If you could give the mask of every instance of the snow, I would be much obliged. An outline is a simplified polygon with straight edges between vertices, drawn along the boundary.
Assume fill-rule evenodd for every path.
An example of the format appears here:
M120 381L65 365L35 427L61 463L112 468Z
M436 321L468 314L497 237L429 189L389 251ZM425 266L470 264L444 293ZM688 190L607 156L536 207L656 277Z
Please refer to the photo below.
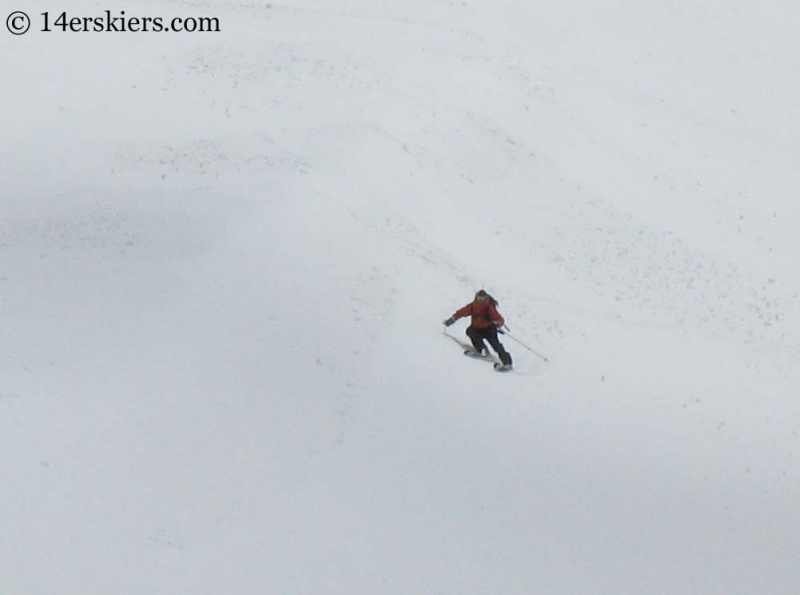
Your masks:
M798 450L800 321L798 123L800 53L795 2L597 2L287 0L276 3L70 0L58 7L35 3L29 14L58 9L82 17L123 10L130 16L210 16L220 18L220 34L46 33L0 34L0 180L0 472L4 480L0 580L2 595L185 593L356 594L796 594L800 551ZM464 358L439 324L481 287L495 295L513 333L503 341L516 359L513 374ZM549 357L547 364L511 337ZM463 338L464 320L448 331Z

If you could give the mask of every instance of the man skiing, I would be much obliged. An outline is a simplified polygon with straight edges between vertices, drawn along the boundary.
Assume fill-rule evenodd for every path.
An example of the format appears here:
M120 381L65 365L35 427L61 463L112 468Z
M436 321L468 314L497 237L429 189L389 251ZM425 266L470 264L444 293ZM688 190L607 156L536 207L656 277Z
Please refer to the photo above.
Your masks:
M466 332L472 343L475 351L469 350L464 354L476 356L487 356L488 352L484 340L488 341L491 346L497 353L502 364L496 367L501 370L510 370L512 366L512 360L511 356L500 342L498 336L498 331L506 322L497 309L498 302L482 288L476 294L472 302L459 309L449 318L442 323L449 327L457 320L463 317L471 316L471 323Z

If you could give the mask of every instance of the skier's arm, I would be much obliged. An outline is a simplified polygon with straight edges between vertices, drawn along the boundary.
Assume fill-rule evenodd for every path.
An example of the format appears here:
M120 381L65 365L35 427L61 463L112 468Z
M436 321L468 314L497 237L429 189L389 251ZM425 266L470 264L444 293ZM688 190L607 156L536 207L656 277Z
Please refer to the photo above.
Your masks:
M472 314L473 305L474 304L470 303L457 310L451 317L454 321L464 317L469 316Z
M489 317L493 324L497 327L502 327L505 323L503 316L499 312L493 304L489 310Z
M472 303L470 303L465 306L457 310L451 317L444 321L445 326L449 326L453 324L457 320L464 317L471 315L472 311Z

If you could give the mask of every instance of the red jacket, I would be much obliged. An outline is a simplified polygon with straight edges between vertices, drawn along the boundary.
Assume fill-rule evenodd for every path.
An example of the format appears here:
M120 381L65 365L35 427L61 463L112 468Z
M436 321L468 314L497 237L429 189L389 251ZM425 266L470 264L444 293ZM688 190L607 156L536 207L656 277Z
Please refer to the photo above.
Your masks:
M500 314L490 299L483 301L476 300L466 305L455 312L452 317L455 320L471 315L471 326L477 329L483 329L491 327L495 325L499 326L503 326L505 322L503 317Z

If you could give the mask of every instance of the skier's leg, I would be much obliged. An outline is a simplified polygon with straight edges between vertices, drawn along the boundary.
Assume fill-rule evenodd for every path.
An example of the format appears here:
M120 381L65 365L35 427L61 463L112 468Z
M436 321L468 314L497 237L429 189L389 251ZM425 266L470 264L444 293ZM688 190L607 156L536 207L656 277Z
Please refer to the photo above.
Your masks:
M484 341L484 336L482 331L471 326L469 326L466 331L466 333L470 339L472 344L475 349L477 353L482 353L486 348Z
M498 355L501 362L506 365L512 365L512 359L510 353L507 352L499 340L497 330L494 328L489 328L486 333L486 338L492 347Z

